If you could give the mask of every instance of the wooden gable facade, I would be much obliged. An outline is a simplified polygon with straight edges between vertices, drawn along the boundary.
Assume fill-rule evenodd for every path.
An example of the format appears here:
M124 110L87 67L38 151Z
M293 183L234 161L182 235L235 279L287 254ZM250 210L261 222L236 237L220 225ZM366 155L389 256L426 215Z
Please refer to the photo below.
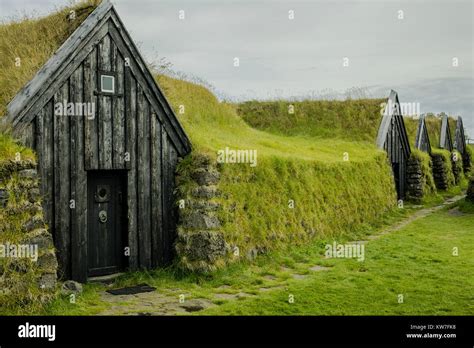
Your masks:
M466 155L466 139L463 124L462 117L458 116L456 124L456 129L455 133L454 146L455 149L460 152L463 157Z
M415 141L415 147L419 150L427 153L431 155L431 145L427 128L426 126L425 117L426 116L422 115L419 120L416 136Z
M397 93L392 90L389 96L382 120L380 125L376 142L378 147L386 151L392 167L398 199L404 199L407 187L407 165L411 152L410 146Z
M114 273L126 268L132 269L157 267L166 264L172 257L172 246L175 233L176 214L173 196L175 170L179 157L183 157L190 152L191 145L184 131L112 5L104 0L67 40L55 54L13 100L8 107L8 120L17 135L37 151L45 218L53 235L63 278L84 281L89 277Z
M441 123L440 136L440 143L439 145L441 149L443 149L447 150L451 152L453 151L453 143L450 129L449 120L447 115L443 115Z

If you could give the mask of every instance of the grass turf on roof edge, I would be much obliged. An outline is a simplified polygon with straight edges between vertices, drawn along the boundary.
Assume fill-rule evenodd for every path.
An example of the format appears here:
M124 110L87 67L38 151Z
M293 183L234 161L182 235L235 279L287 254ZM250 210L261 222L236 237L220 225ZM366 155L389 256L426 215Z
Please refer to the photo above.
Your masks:
M101 2L96 0L85 0L73 6L63 8L45 17L39 18L20 18L0 25L0 62L0 116L4 116L7 111L6 107L13 98L34 76L45 63L97 6ZM75 10L75 19L69 19L71 10Z

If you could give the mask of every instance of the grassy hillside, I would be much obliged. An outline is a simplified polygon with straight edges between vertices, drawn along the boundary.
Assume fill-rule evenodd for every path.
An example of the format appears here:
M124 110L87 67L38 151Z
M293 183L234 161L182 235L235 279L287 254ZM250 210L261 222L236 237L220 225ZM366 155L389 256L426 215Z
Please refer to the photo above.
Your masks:
M416 138L416 134L418 126L419 120L411 117L404 117L405 128L406 128L408 139L409 137L410 146L414 147ZM431 137L430 135L430 139L431 141Z
M234 106L226 103L219 103L215 96L204 87L188 82L174 79L161 75L156 78L160 86L164 91L165 96L169 99L174 107L175 111L190 137L194 147L198 150L213 154L217 151L226 147L244 149L256 149L259 156L274 156L307 160L315 160L327 163L342 161L344 152L348 152L351 161L366 161L374 158L379 155L372 144L339 139L326 139L322 141L308 140L306 136L295 131L292 137L260 131L248 126L238 115ZM184 105L184 114L179 113L179 105Z
M96 0L85 0L71 7L65 8L48 16L38 19L27 18L17 19L12 22L7 22L0 25L0 68L0 116L5 115L7 105L10 101L27 82L31 80L36 73L61 45L94 9L100 1ZM69 20L68 16L71 10L75 11L76 16L75 20Z
M381 104L386 100L380 99L361 99L359 100L333 101L303 101L299 102L279 101L260 102L252 101L245 102L238 105L238 111L244 120L253 127L276 134L320 137L331 138L335 137L348 140L359 141L363 140L373 143L376 137L381 116Z
M51 15L41 18L19 18L0 24L0 72L0 117L6 114L8 104L24 85L30 81L36 73L70 35L96 7L100 1L96 0L84 0L73 6L59 10ZM21 159L30 159L34 157L32 151L16 143L12 137L8 135L7 127L3 127L0 131L0 162L16 159L16 153L21 153ZM71 9L75 11L76 16L75 20L68 20Z
M225 164L221 166L221 181L219 185L222 194L218 201L222 206L219 216L223 222L222 229L229 244L236 245L244 252L250 249L269 250L291 244L304 244L313 238L363 233L366 226L379 220L385 212L393 208L396 200L391 170L386 161L386 155L371 143L362 141L348 141L337 138L329 139L316 138L298 134L288 136L266 132L252 128L241 119L233 105L219 102L210 92L201 86L159 75L157 80L179 117L194 146L195 152L204 153L215 160L217 151L227 147L238 149L256 149L258 154L258 165L252 168L247 164ZM181 164L180 173L186 173L193 164L191 159ZM184 105L185 114L179 114L179 105ZM295 208L289 208L289 200L295 201ZM344 162L344 152L348 152L349 160Z

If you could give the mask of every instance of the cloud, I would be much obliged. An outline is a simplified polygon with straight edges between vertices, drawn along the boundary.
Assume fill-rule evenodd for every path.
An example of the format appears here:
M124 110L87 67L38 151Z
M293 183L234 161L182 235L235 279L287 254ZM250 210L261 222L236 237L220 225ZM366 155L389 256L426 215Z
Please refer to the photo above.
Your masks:
M301 95L325 94L313 91L329 91L334 95L341 94L349 88L371 86L370 91L385 96L391 88L396 89L403 100L419 101L423 111L443 111L462 115L474 137L473 104L474 96L472 82L474 77L473 42L473 2L469 0L443 1L383 1L351 0L325 1L257 0L253 1L211 0L113 0L119 14L147 59L153 62L164 56L173 64L175 69L207 80L225 95L241 98L269 98L277 96L282 98ZM69 1L51 0L1 0L1 17L8 17L18 9L35 10L44 13L59 5L66 5ZM233 67L233 57L240 57L240 68ZM342 67L343 57L349 58L349 67ZM451 61L455 56L459 61L459 67L453 67ZM185 10L185 20L179 20L179 10ZM288 18L288 10L294 10L294 20ZM399 11L403 11L403 19L399 19Z

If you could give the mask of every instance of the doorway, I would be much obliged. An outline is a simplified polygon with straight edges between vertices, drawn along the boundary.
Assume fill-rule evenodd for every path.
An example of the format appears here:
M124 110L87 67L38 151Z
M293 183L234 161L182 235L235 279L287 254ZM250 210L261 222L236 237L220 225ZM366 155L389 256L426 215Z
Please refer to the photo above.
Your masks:
M88 276L101 276L116 273L124 269L125 263L125 258L124 247L126 244L126 206L124 202L126 195L125 189L126 177L124 172L108 170L109 171L88 171L88 240L87 244Z

